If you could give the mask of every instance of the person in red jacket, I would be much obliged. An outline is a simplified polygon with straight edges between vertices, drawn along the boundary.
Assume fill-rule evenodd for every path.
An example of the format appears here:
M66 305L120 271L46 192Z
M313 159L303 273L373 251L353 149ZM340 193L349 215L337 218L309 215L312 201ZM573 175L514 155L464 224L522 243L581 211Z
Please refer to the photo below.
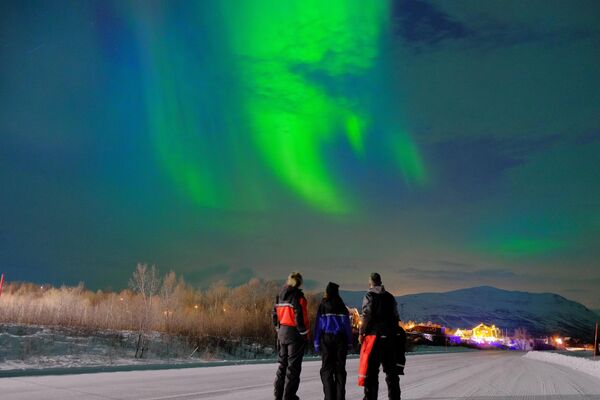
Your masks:
M273 323L277 331L278 359L279 364L274 385L274 394L275 400L295 400L299 399L296 394L299 386L302 361L305 350L310 328L307 307L307 301L301 289L303 281L302 274L293 271L287 279L287 283L277 297L273 311Z
M361 352L359 364L359 385L364 386L364 400L377 400L379 384L378 378L380 365L382 365L385 374L389 400L400 400L401 394L398 375L404 374L404 347L405 335L399 326L399 317L396 300L392 294L386 291L382 284L381 277L378 273L372 273L369 280L370 288L363 299L361 323L359 337L361 345Z

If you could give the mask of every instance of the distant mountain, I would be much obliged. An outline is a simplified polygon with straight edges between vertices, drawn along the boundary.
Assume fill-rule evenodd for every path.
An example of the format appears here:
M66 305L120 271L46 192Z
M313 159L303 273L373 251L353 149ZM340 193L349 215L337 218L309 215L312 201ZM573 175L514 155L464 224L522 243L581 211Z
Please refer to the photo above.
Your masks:
M471 328L482 322L495 325L511 333L517 328L522 327L535 337L556 334L587 339L593 336L593 329L598 315L581 304L552 293L534 293L515 291L509 291L487 286L483 286L441 293L423 293L396 297L402 320L422 322L431 321L452 328ZM364 292L341 291L341 295L349 306L360 307Z

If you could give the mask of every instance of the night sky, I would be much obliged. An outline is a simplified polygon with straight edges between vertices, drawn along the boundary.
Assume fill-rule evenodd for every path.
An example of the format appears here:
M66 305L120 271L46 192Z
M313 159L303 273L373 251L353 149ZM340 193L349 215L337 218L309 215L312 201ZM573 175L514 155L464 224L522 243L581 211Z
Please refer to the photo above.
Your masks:
M0 269L11 280L75 284L82 281L92 288L122 289L138 261L157 265L163 272L172 269L202 287L220 279L234 286L251 278L282 279L294 268L303 272L309 288L319 288L331 279L352 290L365 288L369 271L380 271L387 288L398 294L486 285L509 289L555 292L597 308L600 301L600 1L366 1L362 0L110 1L11 1L0 2Z

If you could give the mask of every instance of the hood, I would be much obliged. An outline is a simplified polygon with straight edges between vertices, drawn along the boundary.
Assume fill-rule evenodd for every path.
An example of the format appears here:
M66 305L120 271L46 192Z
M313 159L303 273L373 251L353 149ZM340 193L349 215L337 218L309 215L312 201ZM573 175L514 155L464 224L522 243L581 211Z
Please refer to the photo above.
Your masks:
M369 292L377 294L381 294L385 292L385 289L383 285L379 285L381 286L375 286L369 289Z
M340 296L339 295L339 285L335 283L331 282L329 282L327 286L325 291L328 298L332 298Z

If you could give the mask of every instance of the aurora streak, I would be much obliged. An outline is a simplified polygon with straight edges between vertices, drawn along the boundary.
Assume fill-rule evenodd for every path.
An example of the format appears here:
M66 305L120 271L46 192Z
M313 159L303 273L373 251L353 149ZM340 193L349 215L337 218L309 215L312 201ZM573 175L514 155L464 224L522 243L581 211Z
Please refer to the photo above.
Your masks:
M216 117L202 111L200 101L204 95L193 92L204 88L191 86L195 76L206 79L206 68L192 64L181 55L188 53L194 41L185 37L169 36L166 32L178 32L176 26L169 26L165 10L153 8L137 24L145 76L147 112L158 158L176 182L201 206L232 208L242 192L247 202L242 208L256 208L262 206L270 188L262 186L256 176L244 177L245 183L238 182L234 175L240 170L268 168L274 179L316 210L328 213L343 213L357 211L352 193L340 183L325 150L334 146L349 146L356 155L355 163L366 152L365 135L374 134L393 143L393 156L407 184L422 183L426 180L426 170L416 145L404 131L389 129L374 133L370 122L378 119L367 95L353 91L347 82L349 75L360 79L376 72L378 64L387 62L380 48L390 34L388 23L389 6L386 2L334 1L329 2L309 1L280 2L247 0L233 3L216 3L212 8L221 18L219 31L210 38L220 50L220 59L211 59L236 87L229 93L220 93L213 98L225 109L216 130L210 120ZM228 155L215 154L212 135L226 136ZM224 172L218 165L223 163L231 163ZM201 12L190 6L189 15ZM390 114L385 120L390 123L394 117ZM222 181L239 183L231 186Z

